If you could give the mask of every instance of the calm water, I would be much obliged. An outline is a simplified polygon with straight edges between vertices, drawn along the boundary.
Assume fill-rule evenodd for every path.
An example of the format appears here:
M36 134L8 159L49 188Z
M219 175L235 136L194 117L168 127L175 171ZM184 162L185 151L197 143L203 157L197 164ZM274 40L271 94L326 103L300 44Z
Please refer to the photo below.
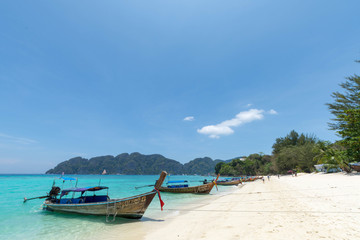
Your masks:
M156 214L160 213L160 205L157 195L146 212L142 220L128 220L119 218L113 223L105 223L105 216L84 216L73 214L61 214L42 210L42 204L44 199L31 200L23 203L24 196L28 198L47 195L45 194L50 191L53 181L58 176L50 175L0 175L0 239L60 239L89 239L89 234L108 230L118 224L130 224L134 222L143 221L150 218L156 218ZM109 186L109 196L112 198L120 198L138 194L152 190L151 187L137 189L136 191L135 186L139 186L152 184L158 179L158 175L137 176L131 175L107 175L103 176L93 175L83 175L77 176L65 175L68 177L78 177L78 187L84 187L98 185L101 178L101 185ZM175 208L180 204L201 199L204 195L186 194L174 194L162 193L161 195L166 207L171 208ZM194 182L205 179L201 176L171 176L169 180L181 180L185 179L190 181L190 185L199 185L199 182ZM62 181L57 179L56 186L62 187ZM69 183L64 188L72 186ZM212 193L216 194L216 190L213 189ZM205 178L212 179L210 176Z

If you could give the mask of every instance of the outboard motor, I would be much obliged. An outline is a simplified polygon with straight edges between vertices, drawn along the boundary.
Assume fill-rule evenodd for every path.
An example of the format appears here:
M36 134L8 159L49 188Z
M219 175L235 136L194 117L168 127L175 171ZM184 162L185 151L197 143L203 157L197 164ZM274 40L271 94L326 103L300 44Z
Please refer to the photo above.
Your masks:
M57 195L59 195L61 189L59 188L61 187L53 186L51 190L48 195L48 199L56 199Z

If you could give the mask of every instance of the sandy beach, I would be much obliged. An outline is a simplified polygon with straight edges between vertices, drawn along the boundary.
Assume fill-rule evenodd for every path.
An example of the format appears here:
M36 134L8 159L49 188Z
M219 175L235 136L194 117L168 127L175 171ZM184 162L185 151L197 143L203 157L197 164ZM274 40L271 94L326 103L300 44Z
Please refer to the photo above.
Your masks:
M135 222L123 232L124 226L120 225L110 231L108 236L103 239L143 239L147 240L170 239L230 239L346 239L360 239L360 174L347 175L343 173L327 174L316 173L318 174L300 174L296 177L288 176L271 176L270 181L266 178L265 182L259 180L236 187L231 187L231 192L219 194L214 189L211 195L206 196L200 201L189 203L175 207L167 203L164 210L161 214L156 214L139 222Z
M342 173L335 174L300 174L296 177L288 176L272 177L264 183L260 180L246 184L228 195L217 197L215 191L212 199L207 199L204 203L187 207L178 215L155 224L153 229L143 238L147 240L158 239L360 239L360 175L346 175Z

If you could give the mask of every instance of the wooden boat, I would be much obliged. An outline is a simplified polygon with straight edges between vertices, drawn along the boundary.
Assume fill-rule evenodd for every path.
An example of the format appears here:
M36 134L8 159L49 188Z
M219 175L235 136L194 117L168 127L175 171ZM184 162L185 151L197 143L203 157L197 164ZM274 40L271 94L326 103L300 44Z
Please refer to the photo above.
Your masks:
M254 181L258 179L259 179L259 177L247 176L246 177L242 177L241 181L242 179L242 182L249 182Z
M241 179L237 179L233 178L234 179L226 180L221 180L217 181L217 185L229 186L236 185L240 184L242 182Z
M57 198L57 194L50 192L49 197L45 200L44 209L51 211L82 214L91 215L105 215L108 222L110 216L114 222L115 217L119 217L137 219L141 218L156 194L159 193L158 189L159 189L166 177L167 173L163 171L156 183L154 190L142 194L120 199L110 199L108 195L101 195L83 196L86 192L93 192L109 188L102 186L84 188L75 188L65 189L61 191L60 198ZM80 191L81 196L76 198L63 198L70 193L75 193ZM53 186L52 191L56 189L57 192L60 192L60 188ZM163 203L159 195L160 202L162 209Z
M359 172L360 172L360 162L356 163L351 163L349 164L350 168L351 168L356 171Z
M159 191L163 192L176 193L194 193L205 194L209 194L216 183L219 177L219 175L218 175L215 181L211 181L211 182L196 186L188 186L188 184L176 185L168 185L165 187L161 187L160 186ZM179 182L186 183L186 181L185 181L174 181L179 183L181 183ZM171 183L173 182L169 182L167 183Z

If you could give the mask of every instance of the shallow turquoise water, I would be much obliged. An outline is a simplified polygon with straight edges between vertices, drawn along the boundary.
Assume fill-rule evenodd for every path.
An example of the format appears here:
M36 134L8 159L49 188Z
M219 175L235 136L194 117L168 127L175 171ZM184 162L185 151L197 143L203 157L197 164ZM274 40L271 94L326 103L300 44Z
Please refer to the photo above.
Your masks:
M50 175L0 175L0 239L60 239L89 239L92 233L100 233L107 230L117 224L130 224L135 221L142 221L142 220L131 220L119 218L113 223L106 223L104 216L85 216L73 214L61 214L42 210L43 199L30 200L23 204L24 197L28 198L47 195L45 194L50 191L54 179L58 176ZM134 186L139 186L152 184L158 179L159 175L148 175L144 176L134 175L81 175L77 176L65 175L68 177L78 177L78 187L96 186L101 178L101 185L109 186L109 196L112 198L118 198L127 197L153 190L149 187L136 190ZM165 204L165 208L175 208L180 204L193 201L203 197L203 195L189 194L172 194L162 193L161 196ZM156 196L144 216L143 221L150 218L155 218L160 209L158 197ZM191 185L199 185L200 183L195 181L203 180L204 176L171 176L171 181L187 179ZM57 180L56 186L62 187L62 180ZM64 188L71 187L68 183ZM205 177L209 180L213 177Z

